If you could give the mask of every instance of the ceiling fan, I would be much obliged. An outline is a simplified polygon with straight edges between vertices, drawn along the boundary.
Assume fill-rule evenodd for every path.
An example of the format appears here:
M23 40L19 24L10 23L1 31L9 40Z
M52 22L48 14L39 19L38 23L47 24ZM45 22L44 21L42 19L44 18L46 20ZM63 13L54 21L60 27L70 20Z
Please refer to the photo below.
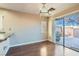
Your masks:
M48 9L46 6L46 3L42 3L42 8L40 10L40 14L45 14L43 15L47 14L48 16L52 15L52 13L55 9L56 8L52 8L52 7Z

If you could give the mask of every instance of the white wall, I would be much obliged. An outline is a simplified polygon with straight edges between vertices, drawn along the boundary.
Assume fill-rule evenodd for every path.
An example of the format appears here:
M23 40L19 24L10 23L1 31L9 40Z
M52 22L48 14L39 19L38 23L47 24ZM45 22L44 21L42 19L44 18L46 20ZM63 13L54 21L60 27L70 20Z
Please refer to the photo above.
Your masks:
M42 39L41 28L40 19L40 15L38 16L39 15L29 14L18 12L13 11L2 9L0 11L0 15L3 15L4 17L4 31L8 32L6 33L10 32L9 30L11 27L11 32L13 32L14 34L10 39L10 45L12 46L16 46L17 45L26 43L26 44L35 42L43 40Z

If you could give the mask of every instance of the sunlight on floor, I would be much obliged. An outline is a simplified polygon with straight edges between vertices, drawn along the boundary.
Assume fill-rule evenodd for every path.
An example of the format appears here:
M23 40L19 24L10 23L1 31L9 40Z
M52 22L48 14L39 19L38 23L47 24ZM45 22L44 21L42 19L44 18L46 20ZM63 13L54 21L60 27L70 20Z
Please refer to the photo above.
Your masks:
M47 48L48 47L44 46L40 49L40 55L43 56L47 56Z

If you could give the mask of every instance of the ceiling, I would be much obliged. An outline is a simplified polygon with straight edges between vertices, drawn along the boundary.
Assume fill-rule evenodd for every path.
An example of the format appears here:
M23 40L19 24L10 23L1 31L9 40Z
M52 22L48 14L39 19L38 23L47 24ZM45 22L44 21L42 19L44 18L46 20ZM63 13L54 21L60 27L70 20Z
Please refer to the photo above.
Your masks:
M35 14L39 14L40 10L40 9L42 6L42 4L40 3L0 3L0 8L4 8L14 10L16 11L30 13ZM64 10L68 8L79 4L75 3L47 3L46 5L48 9L52 7L56 9L53 13L54 14L55 14Z

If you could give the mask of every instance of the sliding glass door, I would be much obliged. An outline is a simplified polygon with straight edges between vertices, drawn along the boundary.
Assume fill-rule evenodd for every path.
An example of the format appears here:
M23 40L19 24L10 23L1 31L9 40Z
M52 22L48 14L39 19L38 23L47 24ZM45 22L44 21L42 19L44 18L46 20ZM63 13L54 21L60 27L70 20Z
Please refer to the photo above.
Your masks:
M79 52L79 13L76 13L63 17L55 19L55 43L60 44L58 45L62 45L68 48Z

